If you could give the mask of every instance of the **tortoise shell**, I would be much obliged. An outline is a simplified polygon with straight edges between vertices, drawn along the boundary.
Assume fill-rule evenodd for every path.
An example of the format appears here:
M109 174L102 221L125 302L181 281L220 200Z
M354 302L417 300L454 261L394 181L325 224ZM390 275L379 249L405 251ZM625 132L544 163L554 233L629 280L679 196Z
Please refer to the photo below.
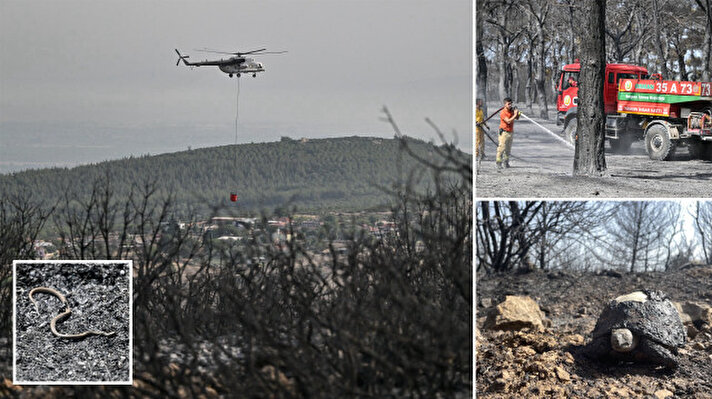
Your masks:
M686 333L678 312L672 303L665 294L659 291L652 291L644 290L643 292L647 297L645 301L627 300L620 301L616 300L611 301L600 315L592 334L594 339L610 333L613 329L626 328L638 336L644 337L669 347L680 347L685 345Z

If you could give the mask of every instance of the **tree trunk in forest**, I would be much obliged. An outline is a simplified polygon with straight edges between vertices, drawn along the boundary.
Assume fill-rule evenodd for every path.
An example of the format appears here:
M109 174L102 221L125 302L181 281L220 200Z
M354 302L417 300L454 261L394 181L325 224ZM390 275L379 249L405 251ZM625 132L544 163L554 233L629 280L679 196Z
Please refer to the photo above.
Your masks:
M549 206L545 204L542 207L543 210L540 223L541 236L539 242L539 257L538 261L540 270L544 270L546 266L546 252L550 249L548 244L547 237L547 230L546 226L548 225L548 214L547 210Z
M552 90L552 94L555 96L556 79L558 75L558 72L562 63L561 61L562 54L555 49L552 56L552 60L551 64L553 68L552 69L552 73L550 77L549 83ZM562 64L568 64L568 61L566 61ZM554 101L554 109L555 107L555 99ZM556 97L552 97L553 100ZM563 43L562 46L563 48Z
M497 46L494 57L494 64L496 65L498 74L498 84L497 88L500 101L504 98L511 96L512 72L511 68L510 51L512 45L516 43L518 37L523 32L524 28L517 25L513 18L517 10L514 3L506 2L485 2L485 8L489 3L492 7L492 12L489 13L486 11L481 14L492 17L485 20L487 24L493 26L497 31Z
M712 263L712 254L708 252L708 245L705 232L704 226L704 219L701 213L704 211L704 204L702 207L699 201L696 203L695 218L694 217L695 222L694 225L698 234L699 234L700 238L701 245L705 259L705 263L709 264Z
M688 76L686 68L686 66L684 58L684 53L681 54L679 49L677 49L678 55L678 64L680 71L680 80L684 81L688 81Z
M545 230L542 234L541 243L538 262L539 264L539 268L542 270L546 269L546 253L549 248L546 246L548 245L547 238L547 234Z
M606 0L584 0L582 2L584 19L582 29L579 33L581 38L581 69L579 83L579 99L577 125L577 132L573 170L574 175L587 176L600 176L604 174L606 169L604 149L605 137L605 124L603 91L605 68L605 22Z
M507 78L507 72L509 53L509 49L510 43L508 35L509 33L504 30L506 26L507 17L506 13L499 13L497 21L500 27L499 52L497 55L497 63L499 75L498 89L499 91L499 100L500 102L505 98L509 96L510 87Z
M639 247L640 236L642 227L643 213L643 206L637 206L635 210L635 228L632 245L631 244L632 250L630 269L631 273L635 271L635 265L637 260Z
M707 19L704 39L703 48L703 62L702 81L710 81L712 78L710 70L712 67L712 0L706 0L705 2L706 4L704 8L707 15Z
M632 274L635 270L635 265L637 257L638 247L638 240L639 238L636 233L633 244L632 251L630 267L630 271Z
M658 0L653 0L653 14L654 32L654 36L656 39L655 49L659 60L660 66L660 72L665 79L670 79L669 72L667 66L667 56L664 51L663 46L668 46L667 42L663 40L660 27L660 11L659 7Z
M539 44L537 50L537 55L538 59L537 64L537 71L535 81L538 93L537 100L540 112L539 116L541 119L548 120L548 107L546 99L546 84L547 80L546 73L546 52L544 36L544 28L540 23L538 26Z
M476 60L477 58L476 67L476 97L483 99L483 107L485 114L488 114L487 103L487 82L488 74L483 42L484 26L484 18L476 18ZM481 4L478 0L478 11L482 10Z
M512 97L515 104L519 103L520 101L519 91L520 85L520 81L519 70L516 66L512 66L512 78L513 76L512 85L512 93L511 97Z
M569 11L569 19L570 29L569 41L570 39L569 48L569 60L565 63L573 63L576 52L575 41L576 23L575 19L574 12L573 0L568 0L567 2L569 5L568 9Z
M637 65L645 65L645 63L643 60L643 51L646 47L642 45L638 45L633 51L633 63Z
M509 58L506 60L508 60L505 65L505 72L506 70L505 77L506 81L505 82L506 92L507 96L511 97L513 96L512 91L512 86L513 78L512 69L513 67L511 62L509 62Z
M538 101L537 102L539 107L540 113L539 117L544 120L548 120L548 105L546 99L546 84L547 80L545 71L540 71L540 77L537 77L536 81L537 91L538 96L537 97Z
M533 70L532 63L531 59L528 59L527 64L527 70L526 93L526 102L528 113L533 114L533 96L534 96L532 80Z
M505 45L502 45L498 59L499 79L498 85L499 97L500 102L505 98L509 96L509 86L507 80L507 64L506 60L508 55Z

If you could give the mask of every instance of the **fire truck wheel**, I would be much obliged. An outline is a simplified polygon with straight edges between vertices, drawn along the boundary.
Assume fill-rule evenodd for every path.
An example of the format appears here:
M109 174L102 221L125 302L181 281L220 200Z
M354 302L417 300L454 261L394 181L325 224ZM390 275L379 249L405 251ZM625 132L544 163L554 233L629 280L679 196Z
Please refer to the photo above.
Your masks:
M576 145L575 144L577 132L577 118L575 117L571 117L566 125L564 129L564 138L572 144Z
M659 124L654 125L649 127L646 132L645 139L646 150L650 158L654 160L669 160L672 156L674 152L674 144L671 140L665 127Z

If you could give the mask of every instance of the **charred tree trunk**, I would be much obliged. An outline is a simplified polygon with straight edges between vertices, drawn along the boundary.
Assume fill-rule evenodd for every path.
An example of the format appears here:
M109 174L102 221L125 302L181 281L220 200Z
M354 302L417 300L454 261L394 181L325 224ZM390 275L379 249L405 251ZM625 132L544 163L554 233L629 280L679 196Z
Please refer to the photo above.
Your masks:
M540 112L539 117L543 119L548 119L548 106L546 96L546 88L547 82L546 67L547 43L551 38L546 35L549 18L550 5L546 2L529 0L522 8L529 14L529 26L532 31L536 32L534 36L535 40L530 40L532 48L532 57L535 61L536 70L535 79L535 83L537 91L537 102Z
M710 76L712 67L712 0L706 0L707 21L705 35L706 39L704 68L703 73L703 80L707 81L712 80L712 76Z
M551 65L553 66L551 75L549 77L549 87L551 88L553 104L554 108L556 108L556 100L555 102L556 94L556 89L555 91L556 83L556 79L558 75L558 71L561 64L562 66L561 58L563 57L563 53L558 51L556 49L552 52L552 56ZM561 42L561 45L556 47L561 48L565 46ZM566 64L569 62L565 60L562 64Z
M708 81L712 78L710 70L712 67L712 0L695 0L706 13L706 26L703 47L703 58L702 81Z
M665 79L670 79L668 70L667 65L667 55L665 49L662 47L668 45L667 41L663 40L660 24L660 17L659 0L653 0L653 13L654 35L656 39L656 45L654 46L659 60L660 66L660 72Z
M528 255L530 247L533 243L527 233L526 215L528 211L528 206L525 205L525 209L521 210L518 203L515 201L508 201L512 219L512 224L511 228L513 233L513 239L516 244L516 252L512 255L516 255L511 259L518 259L520 263L528 264Z
M635 271L635 266L637 258L638 250L639 233L639 229L637 229L635 234L633 243L632 248L631 260L630 265L630 271L631 273Z
M483 99L483 106L485 114L488 114L487 105L487 83L488 75L487 64L485 56L483 41L484 27L484 18L477 18L476 21L476 78L476 97ZM479 12L483 10L481 2L477 1L477 8Z
M570 30L571 34L569 36L569 40L568 59L566 63L572 63L575 57L574 56L576 53L575 36L572 32L576 32L576 21L574 13L574 0L567 0L569 15L569 22Z
M684 53L680 53L679 47L677 52L678 54L677 60L680 71L680 80L685 81L689 80L688 79L688 75L684 58Z
M482 44L478 42L478 51L476 83L477 89L477 97L483 99L483 106L485 114L488 114L487 104L488 100L487 95L487 82L488 78L486 61L483 52L480 57L479 51L481 50Z
M507 96L512 97L513 95L512 91L513 81L513 67L512 62L510 62L508 57L508 62L506 62L505 67L505 84Z
M539 248L538 259L539 269L544 270L546 267L546 254L549 249L549 244L547 240L547 228L546 230L547 222L547 213L543 211L541 223L541 236L539 242Z
M540 113L539 117L544 120L548 120L548 105L546 99L546 84L547 80L546 73L546 54L544 38L544 31L542 26L539 26L539 38L538 55L536 79L535 80L538 94L537 101L539 107Z
M499 89L499 97L500 103L504 98L509 96L510 86L510 80L508 80L508 73L509 49L511 44L510 33L506 30L509 7L502 12L499 13L497 23L500 30L500 37L499 41L500 47L497 59L497 63L499 75L498 89Z
M514 66L512 68L512 78L513 76L512 85L512 97L515 103L519 103L520 101L519 91L520 87L520 76L518 67Z
M583 29L580 33L581 39L581 65L577 130L578 134L576 140L574 163L573 167L574 175L593 176L603 175L606 169L604 149L605 137L604 100L603 94L605 67L605 22L606 0L586 0L581 2L585 13L589 18L584 18Z
M534 90L532 82L533 71L532 62L530 58L527 62L527 70L526 93L526 103L529 114L533 114L533 104Z
M643 46L637 46L635 50L633 52L633 60L634 64L639 65L644 65L643 58L643 50L646 48Z
M485 22L497 29L497 52L495 61L498 71L498 92L500 100L511 95L510 91L512 82L510 52L511 46L515 44L518 38L526 28L518 24L515 3L506 2L492 2L492 12L485 11Z
M546 84L547 80L545 71L540 71L536 80L536 84L537 88L538 96L537 96L540 113L539 117L544 120L548 120L548 106L546 98ZM540 69L544 69L541 66Z
M499 97L500 102L509 95L509 87L507 79L507 62L508 52L506 46L502 45L501 48L501 52L499 55L497 64L499 72L499 79L498 83Z
M705 263L709 264L712 263L712 254L708 249L709 240L706 228L705 227L706 224L703 215L706 206L701 206L700 202L697 202L696 206L695 215L695 225L696 231L700 238L701 245L705 259Z

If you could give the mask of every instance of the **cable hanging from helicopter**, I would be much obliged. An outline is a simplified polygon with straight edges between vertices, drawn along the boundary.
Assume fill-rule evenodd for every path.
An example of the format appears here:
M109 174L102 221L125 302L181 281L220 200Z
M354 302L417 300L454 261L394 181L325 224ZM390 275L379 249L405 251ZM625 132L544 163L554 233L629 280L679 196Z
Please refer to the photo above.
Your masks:
M237 170L237 162L238 140L238 132L239 110L239 105L240 83L240 79L236 79L236 84L237 88L236 93L236 105L235 128L235 132L234 155L234 164L233 166L234 170ZM230 202L236 202L238 198L237 192L230 192Z

